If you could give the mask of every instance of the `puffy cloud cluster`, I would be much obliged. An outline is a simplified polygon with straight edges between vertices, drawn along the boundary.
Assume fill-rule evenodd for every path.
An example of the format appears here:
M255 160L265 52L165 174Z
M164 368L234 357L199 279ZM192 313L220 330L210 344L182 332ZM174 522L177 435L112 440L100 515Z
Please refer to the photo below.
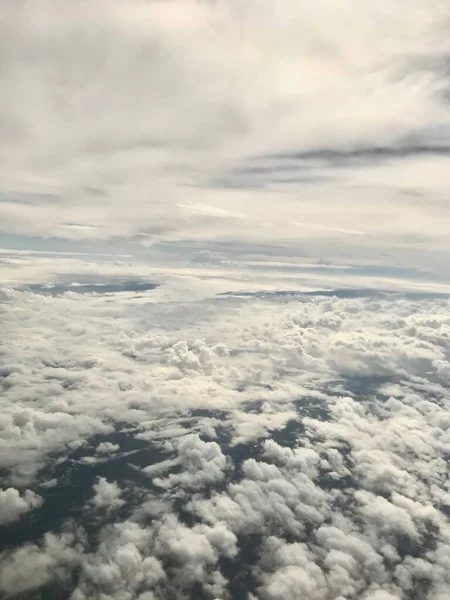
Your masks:
M42 498L30 490L26 490L22 496L16 488L8 488L4 490L0 490L0 525L8 524L20 518L21 515L30 511L37 507L41 506L42 502Z
M98 445L97 449L97 453L102 454L109 454L114 453L118 451L120 447L118 444L113 444L110 442L103 442Z
M208 500L193 500L193 509L197 512L208 522L225 521L233 524L233 531L247 533L260 533L268 525L272 523L274 528L282 530L288 534L299 536L308 524L319 525L324 519L323 513L327 511L328 495L315 485L307 470L303 473L301 465L306 465L317 472L319 456L312 451L299 449L296 452L298 460L293 462L294 470L280 468L275 464L249 459L243 463L242 468L244 478L237 483L232 483L224 494L214 495Z
M430 598L439 598L443 590L450 591L450 580L441 565L445 563L450 540L450 525L433 496L434 474L417 482L423 493L420 499L404 489L401 494L393 488L382 495L369 491L358 468L358 453L348 449L349 438L341 434L338 439L326 438L324 442L308 434L295 449L280 446L272 440L267 440L260 460L248 459L242 466L242 479L237 483L231 483L224 492L213 494L211 498L194 497L189 508L207 523L225 522L239 536L259 535L263 538L259 563L254 566L259 597L272 600L297 598L299 593L310 600L322 600L326 598L406 598L426 582ZM332 446L339 448L344 461L352 465L350 482L345 473L335 473L327 457ZM414 460L410 457L410 464L404 466L405 477L414 473ZM438 487L444 492L447 486L448 476L447 469ZM386 459L386 471L393 465L394 455ZM368 426L371 419L366 417L363 422Z
M217 595L224 593L225 580L216 569L220 557L234 558L237 554L236 537L223 523L212 526L203 524L190 527L184 525L172 514L168 514L152 525L144 526L138 522L131 520L106 526L101 533L100 544L96 553L92 555L84 555L82 559L82 569L78 586L73 595L73 600L82 600L93 597L97 589L112 598L142 598L163 597L167 590L177 594L186 593L195 582L205 585L206 589Z
M348 298L320 296L233 296L165 302L148 295L81 296L73 293L52 297L9 290L2 301L2 342L0 463L6 491L0 492L0 521L6 525L59 493L52 466L66 461L68 479L73 465L86 465L91 483L82 510L96 514L86 524L90 535L49 532L44 539L5 550L0 557L0 590L9 595L65 581L72 591L72 599L144 600L181 599L193 595L232 600L247 592L256 600L289 600L301 596L307 600L405 600L409 598L440 600L450 595L449 455L450 451L450 323L448 299L382 295ZM132 485L120 477L128 460L136 477ZM19 563L27 562L27 585L16 575ZM50 483L40 480L43 465ZM94 457L79 458L89 448ZM41 482L38 496L32 487Z
M377 381L386 380L386 402L375 404L374 424L400 407L398 419L385 421L397 438L411 439L401 431L404 421L399 417L408 415L408 426L416 432L413 445L425 436L422 422L444 430L447 417L444 404L436 400L447 398L445 385L450 371L447 351L450 329L446 300L413 300L384 297L344 299L329 297L262 299L256 297L168 303L117 296L113 305L107 297L90 297L73 294L52 298L15 290L1 304L3 326L2 337L4 359L2 367L1 462L19 480L31 479L49 452L60 452L97 433L107 434L114 422L139 424L139 438L148 440L186 434L178 416L197 409L225 411L225 423L237 443L269 435L271 429L282 429L312 397L325 409L331 391L348 397L335 408L343 422L354 415L344 413L351 399L347 393L369 392ZM207 414L189 425L214 436L217 423ZM116 449L108 440L98 447L99 454ZM248 410L256 401L259 410ZM398 480L397 473L391 472L391 480ZM323 432L332 425L322 423Z
M6 597L13 597L18 594L35 590L51 582L57 582L61 585L66 586L70 583L70 573L79 566L82 543L79 532L65 532L59 535L47 533L40 544L26 544L11 552L0 552L0 591Z
M74 600L80 600L93 597L97 589L110 597L133 597L131 593L136 593L139 589L148 585L153 585L165 577L164 571L159 561L148 553L152 535L152 530L141 528L138 524L126 522L107 527L102 533L99 547L95 556L85 556L80 584L73 594ZM127 595L122 594L125 589Z
M175 487L198 489L206 485L210 485L219 484L225 476L225 472L229 465L226 457L222 452L220 446L215 442L206 442L202 441L198 434L189 434L181 438L177 445L178 460L174 463L180 467L180 472L171 474L165 479L158 478L154 480L158 486L167 489Z
M100 509L112 510L118 508L124 504L124 500L121 497L121 491L116 482L109 482L104 478L100 477L97 483L93 486L94 492L94 496L92 499L92 503L95 508Z

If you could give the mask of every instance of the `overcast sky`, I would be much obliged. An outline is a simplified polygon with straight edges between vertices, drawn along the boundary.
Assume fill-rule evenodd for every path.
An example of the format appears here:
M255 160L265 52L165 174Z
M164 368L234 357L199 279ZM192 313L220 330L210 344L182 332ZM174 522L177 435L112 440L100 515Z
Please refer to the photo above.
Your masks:
M116 245L191 242L206 248L217 242L264 244L269 256L271 246L282 244L329 260L425 266L441 273L450 251L448 194L450 190L449 5L435 0L382 0L370 3L351 0L319 0L312 2L260 0L179 1L27 0L1 3L0 122L0 246L11 246L10 234L19 235L20 247L36 247L36 237L76 240L79 252L94 242L112 240Z

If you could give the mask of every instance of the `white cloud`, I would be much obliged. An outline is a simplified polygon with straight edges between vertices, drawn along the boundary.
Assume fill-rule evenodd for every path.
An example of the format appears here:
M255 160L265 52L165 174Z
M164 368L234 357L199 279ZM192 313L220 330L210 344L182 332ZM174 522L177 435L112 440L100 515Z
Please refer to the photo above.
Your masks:
M261 592L262 597L271 600L280 600L284 598L288 600L296 598L300 595L314 600L319 600L326 595L326 581L323 573L319 566L315 564L312 556L307 547L303 544L296 543L292 544L286 544L275 538L268 538L263 551L262 561L275 571L269 575L265 573L262 577L264 582Z
M25 545L10 553L4 552L0 555L0 591L4 593L6 597L36 589L54 579L65 585L68 581L71 570L79 564L79 552L75 545L77 541L73 534L65 533L59 536L47 532L41 545L31 544Z
M106 526L102 533L100 546L97 553L83 556L83 567L78 588L73 597L79 600L91 597L95 590L100 590L114 598L128 597L127 594L135 594L144 588L143 598L151 598L153 593L159 599L164 592L164 584L181 593L196 581L203 582L212 590L223 593L226 580L214 569L220 556L232 558L237 554L236 537L223 523L214 526L200 525L190 528L180 523L174 515L169 513L164 515L150 527L144 527L131 520ZM170 573L166 573L163 566L167 562Z
M103 442L98 445L96 449L97 453L102 454L108 454L117 452L120 448L121 447L117 444L113 444L110 442Z
M448 152L434 155L425 148L449 144L448 74L444 64L449 50L446 6L421 0L393 5L324 0L311 5L250 0L243 9L239 2L212 3L190 0L135 2L95 0L88 5L61 1L56 11L51 0L1 5L0 34L6 49L1 76L2 97L0 115L3 131L0 154L5 174L0 188L3 231L37 236L82 239L132 238L136 234L151 242L158 239L263 241L270 244L289 239L313 248L317 241L328 254L359 256L370 251L380 265L379 250L408 249L408 264L414 266L416 247L448 254L446 193L448 186ZM325 149L344 153L338 157L309 154ZM344 158L346 153L360 150L365 153Z
M399 596L398 595L394 595L388 592L382 590L378 590L374 592L370 592L364 596L364 600L399 600Z
M245 443L268 436L270 431L280 430L284 428L289 421L297 418L297 413L293 410L278 410L271 404L261 406L261 412L256 414L240 411L235 411L232 418L232 424L235 430L234 444Z
M177 442L178 464L181 468L180 473L172 473L163 479L157 478L154 480L155 484L164 489L168 489L178 486L185 488L197 489L206 485L212 485L220 483L225 476L225 472L229 466L226 457L222 452L220 446L215 442L203 442L197 434L189 434L182 438Z
M446 515L450 501L447 456L450 449L450 397L448 389L449 332L448 299L378 296L348 298L309 296L189 297L187 293L168 299L163 285L160 294L97 296L71 294L53 297L8 290L2 299L2 348L0 464L30 489L40 479L39 469L67 459L68 452L91 450L104 469L117 445L107 439L108 433L120 429L117 435L135 439L145 460L132 461L141 487L130 486L117 475L98 478L85 510L105 509L95 544L83 546L74 538L67 539L59 559L58 535L8 551L1 555L0 583L5 594L34 589L80 565L80 578L72 600L85 600L99 594L111 599L186 597L197 583L216 598L225 598L233 568L258 600L296 597L301 592L306 600L348 599L405 600L426 583L430 600L440 600L449 595L450 529ZM20 493L14 488L5 502L7 514L17 516L17 507L39 501L32 491ZM27 562L28 584L18 578L17 564ZM250 545L253 552L244 575L239 571ZM126 505L127 518L120 523L118 507Z
M82 570L78 586L73 596L77 600L89 598L100 589L104 593L114 598L127 597L123 594L136 593L138 589L151 587L166 577L164 570L158 559L148 554L152 536L152 530L143 528L136 524L129 521L108 526L102 532L101 543L97 553L93 555L84 555L82 563Z
M98 509L103 509L112 510L121 506L125 503L121 497L122 491L116 482L109 482L104 478L100 477L97 483L93 485L94 496L91 502Z
M20 518L24 514L42 505L43 501L41 497L30 490L26 490L22 496L16 488L8 488L4 490L0 490L0 525L8 524Z
M274 527L288 535L301 535L307 525L317 526L321 524L328 513L327 496L298 466L293 470L281 469L274 465L248 458L243 464L242 468L244 476L243 480L229 485L226 492L213 495L210 500L192 500L192 509L208 522L215 523L225 520L233 531L243 533L257 533L267 528Z
M357 460L354 468L366 487L376 493L388 488L420 494L423 486L416 477L433 467L440 482L441 452L447 445L448 413L444 405L426 399L426 393L447 397L443 383L448 362L445 348L449 327L446 300L437 300L308 298L298 300L227 299L203 301L170 303L126 297L111 304L107 298L70 295L51 298L15 291L10 293L1 307L3 323L2 342L6 353L2 380L4 409L0 418L1 465L11 469L17 482L30 481L51 452L61 452L96 433L108 434L112 421L139 424L141 439L167 438L188 433L176 413L200 409L224 410L228 415L226 423L235 443L268 435L268 431L282 428L295 414L295 404L301 411L302 399L315 396L318 404L330 410L335 422L303 419L311 435L327 437L327 454L321 457L333 465L333 470L344 474L346 468L331 441L343 436L351 441ZM331 403L326 389L331 380L362 375L366 377L422 377L425 397L409 384L384 402L364 406L348 396L345 384L339 388L342 398ZM211 459L215 481L222 477L227 463L218 446L190 437L179 442L186 478L196 469L200 478L207 477L206 466ZM414 463L415 473L409 472L398 448L422 454ZM203 466L195 467L189 453L205 452ZM247 404L265 398L258 411L247 411ZM167 482L183 481L183 473L174 475ZM386 432L391 443L387 448L383 441ZM179 346L187 351L178 354L172 349Z

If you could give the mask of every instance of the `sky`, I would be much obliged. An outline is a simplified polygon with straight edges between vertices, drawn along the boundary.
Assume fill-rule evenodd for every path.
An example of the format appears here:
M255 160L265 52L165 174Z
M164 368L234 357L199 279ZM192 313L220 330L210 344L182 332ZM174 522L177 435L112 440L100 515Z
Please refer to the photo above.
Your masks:
M340 0L293 1L283 0L21 0L0 4L0 597L9 600L448 600L450 596L450 204L450 5L433 0L380 0L375 3Z
M181 1L24 0L0 6L0 24L2 41L0 120L1 125L0 246L11 247L10 235L23 250L47 240L48 248L76 240L78 249L104 243L136 253L166 244L178 251L180 243L208 249L218 243L263 245L266 258L280 245L297 254L339 262L419 267L445 277L449 250L447 197L450 184L450 128L448 58L450 49L448 5L434 0L362 2L350 0L321 0L314 3L262 0ZM163 263L171 258L163 251Z

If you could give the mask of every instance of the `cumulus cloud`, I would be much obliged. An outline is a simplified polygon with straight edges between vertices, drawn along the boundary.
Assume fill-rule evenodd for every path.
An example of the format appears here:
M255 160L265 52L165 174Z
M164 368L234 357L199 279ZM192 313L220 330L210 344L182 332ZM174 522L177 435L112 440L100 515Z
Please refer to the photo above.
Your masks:
M93 485L94 495L91 502L95 508L111 510L118 508L124 504L124 500L121 497L122 491L116 482L109 482L104 478L100 477L97 483Z
M238 410L233 413L232 424L235 430L234 444L247 443L269 435L270 431L280 430L284 428L289 421L296 418L297 413L293 410L280 410L270 404L262 404L260 412L255 414Z
M132 593L136 594L137 590L154 585L166 576L161 564L157 558L148 554L153 530L140 527L136 523L126 522L108 526L103 530L98 551L95 555L84 555L82 563L82 570L79 584L73 595L76 600L83 600L92 596L97 590L101 590L112 597L119 597L125 593Z
M57 580L61 584L66 584L70 579L70 572L79 564L79 541L74 533L64 533L58 536L48 532L40 545L34 544L25 545L10 553L4 552L0 554L0 590L7 597L37 589L53 580Z
M230 467L226 457L222 452L220 446L215 442L206 442L202 441L198 434L188 434L177 443L178 460L175 463L181 467L180 473L172 473L163 479L157 477L155 480L156 485L163 488L171 488L177 486L184 488L188 488L197 489L206 485L212 485L220 483L225 475L225 471Z
M0 490L0 525L8 524L20 518L24 514L42 505L43 499L32 491L26 489L22 496L18 489L12 488L8 488L5 490Z
M75 447L94 434L108 435L114 421L139 425L138 437L149 440L183 436L174 451L184 470L167 481L171 482L197 471L208 478L206 464L217 465L217 482L227 465L217 441L207 443L187 431L178 413L210 408L225 411L227 420L214 420L215 432L225 423L235 443L253 440L286 426L299 410L305 412L303 422L312 435L327 438L327 462L342 475L347 467L333 440L349 437L358 460L355 469L370 491L381 492L395 485L398 492L422 487L406 468L399 448L431 458L439 479L439 452L445 447L448 415L444 405L432 397L445 397L446 347L449 327L446 300L308 298L277 300L234 298L188 304L167 304L117 299L114 309L105 298L66 296L49 298L36 294L13 291L1 307L3 323L2 342L6 353L2 381L4 409L0 420L2 465L10 470L13 480L31 480L49 453ZM385 386L386 401L360 404L343 382L333 384L342 397L338 402L329 402L329 382L353 378L370 387L372 378L403 378L400 387ZM334 416L335 421L308 420L310 399ZM201 420L188 423L211 434L209 413ZM415 475L424 474L427 460L419 459L414 463ZM388 431L391 442L387 449L381 437ZM111 442L100 443L100 448L112 450ZM17 328L32 334L18 338ZM177 353L172 349L178 345L187 351ZM411 373L424 382L410 380ZM178 328L183 323L182 341Z
M264 584L262 591L262 596L271 600L291 599L301 596L314 600L322 598L326 595L326 581L323 573L319 566L315 563L306 545L298 543L286 544L276 538L269 537L266 541L262 557L262 563L275 569L272 574L264 573L262 577Z
M108 454L117 452L120 448L119 444L114 444L110 442L103 442L98 445L96 449L97 453L102 454Z
M446 457L450 449L448 370L450 325L447 298L374 294L357 297L250 294L200 298L143 295L81 296L72 293L54 297L11 289L2 300L2 351L7 359L2 367L1 466L5 481L27 480L26 489L18 485L2 495L8 522L41 501L32 487L44 481L38 492L53 499L70 492L69 482L89 481L81 506L89 523L89 541L64 537L64 553L52 549L60 533L4 551L0 581L5 594L26 591L16 575L18 563L29 558L29 590L80 574L68 584L75 600L86 600L100 594L113 599L185 597L198 591L216 598L236 597L244 591L259 600L294 599L300 590L306 600L326 600L330 598L401 599L415 596L438 600L449 594L450 494ZM89 511L99 511L103 519L89 518Z
M236 537L223 523L211 527L203 524L192 527L188 527L179 522L174 514L165 514L151 526L144 527L133 521L126 521L105 527L102 533L101 543L97 553L83 556L83 568L78 587L72 596L78 600L91 597L95 590L99 589L113 597L120 597L141 592L143 598L159 597L170 589L171 593L182 594L195 582L203 583L209 589L222 594L226 581L215 568L220 557L232 558L237 555Z

